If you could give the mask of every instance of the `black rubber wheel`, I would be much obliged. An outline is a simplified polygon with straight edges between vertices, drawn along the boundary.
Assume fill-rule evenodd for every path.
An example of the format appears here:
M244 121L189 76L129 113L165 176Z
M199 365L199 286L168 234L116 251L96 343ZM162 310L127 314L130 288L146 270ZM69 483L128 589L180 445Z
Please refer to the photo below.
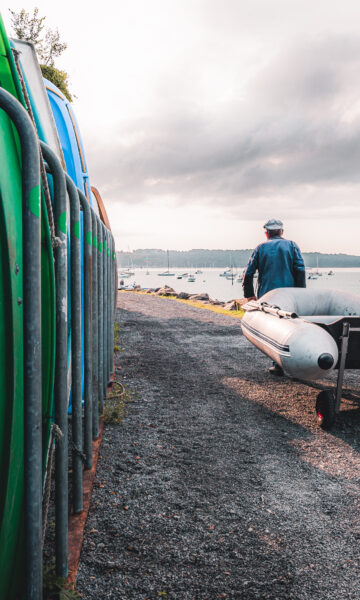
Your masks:
M335 398L333 393L328 391L322 391L317 395L316 406L317 423L324 429L328 429L334 424L336 415L335 410Z

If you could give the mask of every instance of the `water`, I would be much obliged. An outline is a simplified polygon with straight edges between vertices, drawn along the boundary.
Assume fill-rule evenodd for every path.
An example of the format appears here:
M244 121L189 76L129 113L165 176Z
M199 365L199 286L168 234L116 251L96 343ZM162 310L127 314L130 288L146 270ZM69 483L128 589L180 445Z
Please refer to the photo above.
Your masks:
M210 298L225 301L232 299L243 297L242 285L236 281L237 277L232 281L219 276L223 269L203 268L201 274L194 274L194 269L192 272L196 280L192 283L187 281L187 276L177 280L177 276L186 272L186 268L173 270L176 276L158 276L165 269L157 268L152 268L148 270L149 274L147 275L147 269L133 269L134 275L129 278L124 279L124 284L131 286L137 284L144 288L154 288L161 287L165 285L171 286L177 293L181 292L194 293L208 293ZM311 280L307 279L306 283L308 288L321 289L336 289L349 292L360 295L360 268L335 268L333 277L328 275L330 268L320 268L319 272L323 274L317 280ZM241 275L243 268L236 272ZM119 281L121 276L119 273Z

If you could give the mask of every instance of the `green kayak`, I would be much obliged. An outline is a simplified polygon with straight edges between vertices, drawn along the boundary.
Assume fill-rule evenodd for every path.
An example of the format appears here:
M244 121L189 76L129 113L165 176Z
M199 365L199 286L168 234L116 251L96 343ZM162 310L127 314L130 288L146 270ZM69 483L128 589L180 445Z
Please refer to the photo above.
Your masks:
M22 309L23 287L22 278L24 265L22 255L22 191L21 156L18 136L14 127L4 111L0 110L0 391L0 597L9 600L18 597L21 592L23 565L24 442L23 371L23 313ZM55 290L53 258L50 234L44 198L42 198L41 235L41 282L42 286L41 309L42 333L42 396L43 418L43 450L44 472L48 448L52 409L55 351ZM25 106L20 83L3 23L0 15L0 86L7 90Z

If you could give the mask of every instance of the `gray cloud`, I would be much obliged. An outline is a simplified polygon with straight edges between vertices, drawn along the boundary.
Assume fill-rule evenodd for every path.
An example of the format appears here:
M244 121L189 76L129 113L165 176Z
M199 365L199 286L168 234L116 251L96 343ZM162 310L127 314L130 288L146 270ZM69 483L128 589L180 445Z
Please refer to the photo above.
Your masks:
M295 42L271 60L256 76L243 92L224 104L203 110L188 90L188 101L177 101L176 90L159 113L128 124L126 130L119 127L104 145L88 145L88 158L93 181L106 192L107 201L125 203L145 202L157 195L170 195L180 204L193 203L241 208L259 197L263 204L279 197L290 198L312 185L315 190L312 195L312 207L320 210L323 203L322 190L333 189L327 202L335 206L346 188L360 184L360 105L357 113L358 77L360 62L360 40L354 37L332 36ZM296 200L293 209L299 211L304 209ZM123 142L130 135L133 141Z

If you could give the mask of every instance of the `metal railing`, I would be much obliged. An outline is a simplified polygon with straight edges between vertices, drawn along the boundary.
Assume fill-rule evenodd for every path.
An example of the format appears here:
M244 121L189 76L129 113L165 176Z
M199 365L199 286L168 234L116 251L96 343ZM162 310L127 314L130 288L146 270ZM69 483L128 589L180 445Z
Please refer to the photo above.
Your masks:
M64 172L54 152L44 142L40 144L48 175L52 178L52 199L56 238L54 250L56 300L56 344L54 398L54 420L61 432L55 443L55 554L57 576L68 576L68 517L69 513L68 466L68 292L71 292L71 355L72 431L72 487L73 513L83 511L83 470L92 468L92 441L99 436L99 416L103 411L105 397L113 366L115 291L115 243L111 232L100 220L84 195ZM12 95L0 88L0 107L8 114L19 134L22 160L22 172L24 292L24 372L25 446L25 536L24 565L26 569L26 600L38 600L42 599L42 417L41 358L41 310L40 173L39 142L34 128L24 108ZM84 396L82 398L81 310L81 277L84 284ZM83 266L81 262L81 213L83 217ZM71 289L68 290L69 263L71 274ZM70 225L70 242L66 233Z
M25 530L25 569L27 598L36 599L41 598L42 582L42 561L38 551L41 546L42 518L42 417L41 346L41 263L40 240L40 163L37 137L33 126L25 110L15 98L5 90L0 87L0 106L7 114L15 126L20 139L22 168L22 210L23 232L23 344L24 386L24 446Z

